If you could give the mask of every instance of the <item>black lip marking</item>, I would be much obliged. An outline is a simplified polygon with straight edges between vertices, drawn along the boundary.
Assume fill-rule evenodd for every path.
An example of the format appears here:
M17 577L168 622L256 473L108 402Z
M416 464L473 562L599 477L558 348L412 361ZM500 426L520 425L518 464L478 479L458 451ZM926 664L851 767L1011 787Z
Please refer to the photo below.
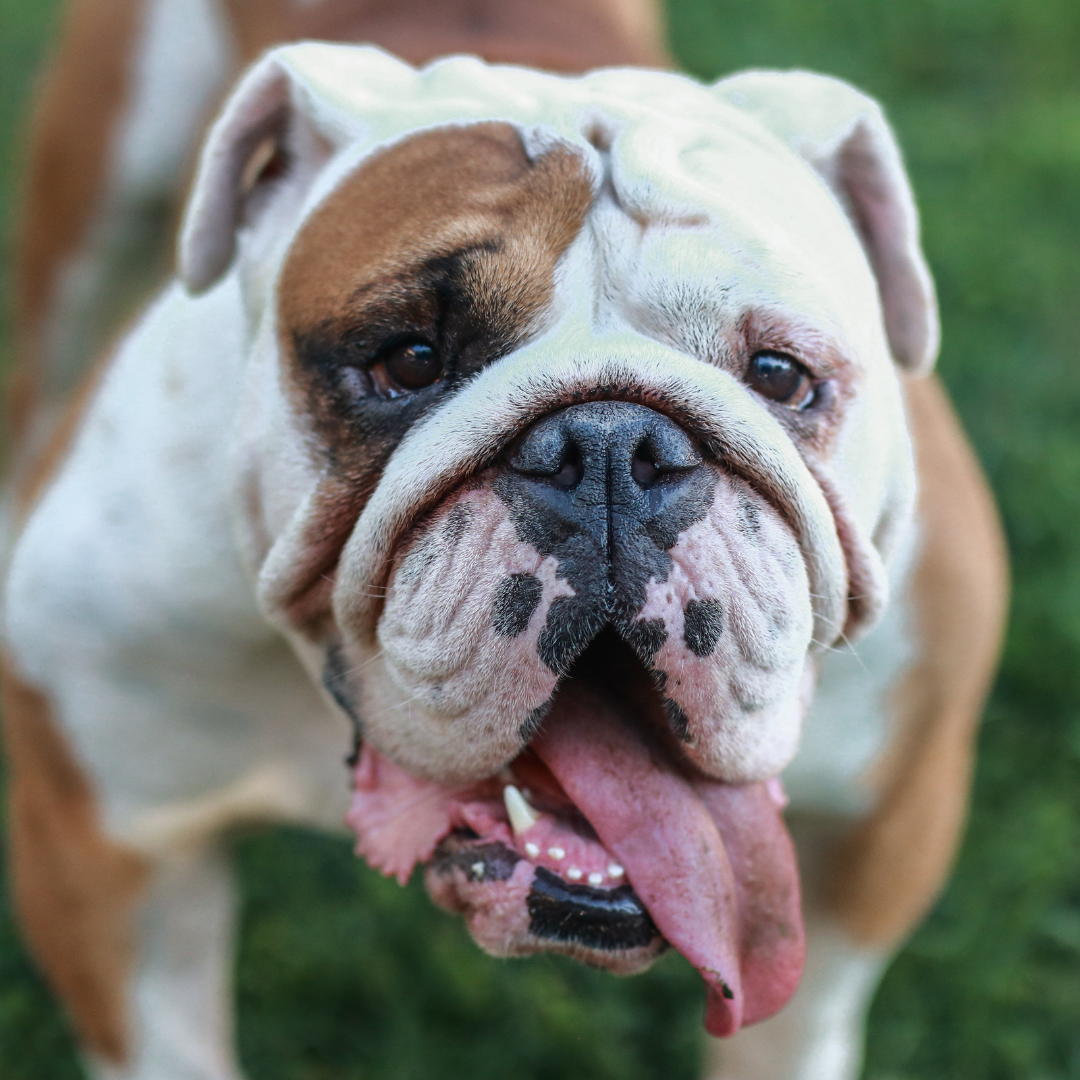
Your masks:
M335 702L348 716L353 726L353 737L351 749L345 763L351 768L355 767L359 760L363 735L362 722L348 683L349 671L346 665L346 658L340 643L335 642L327 647L322 678L323 685Z
M684 641L688 648L699 658L705 658L713 652L723 632L723 606L718 599L692 599L686 603L684 611Z
M629 624L623 635L627 642L643 662L649 664L666 642L668 634L665 622L662 618L638 620Z
M504 845L496 842L476 845L461 845L451 841L442 841L436 849L430 864L437 873L446 874L455 869L462 870L470 882L492 882L508 880L521 857Z
M575 595L558 599L551 605L538 645L540 658L552 671L564 675L576 657L609 622L628 641L649 650L659 637L657 628L642 629L634 617L644 606L648 581L666 582L673 564L669 552L684 531L705 516L713 500L717 478L714 469L704 466L688 435L664 415L640 405L610 401L571 406L545 418L526 433L507 469L497 480L493 489L507 505L519 537L543 555L558 558L558 575L570 583Z
M541 866L536 871L527 902L530 918L530 932L538 938L577 943L588 947L609 951L647 946L661 935L648 912L629 884L610 890L602 890L583 885L571 885Z
M493 613L493 627L498 635L512 639L525 631L540 601L542 592L542 584L538 578L528 573L515 573L501 582L497 588Z
M761 530L760 510L747 499L743 498L739 500L738 523L740 529L746 537L754 538Z
M665 697L663 703L664 709L674 734L682 741L687 743L691 741L688 718L683 710L674 700Z
M551 707L553 698L549 699L533 710L519 728L519 737L524 745L529 743L539 730Z
M444 541L451 546L456 546L470 528L472 521L472 507L466 502L459 502L449 512L443 525L442 534Z
M550 606L546 622L538 640L538 653L541 660L550 670L559 675L567 674L576 658L605 626L608 620L607 612L593 604L587 596L558 597Z

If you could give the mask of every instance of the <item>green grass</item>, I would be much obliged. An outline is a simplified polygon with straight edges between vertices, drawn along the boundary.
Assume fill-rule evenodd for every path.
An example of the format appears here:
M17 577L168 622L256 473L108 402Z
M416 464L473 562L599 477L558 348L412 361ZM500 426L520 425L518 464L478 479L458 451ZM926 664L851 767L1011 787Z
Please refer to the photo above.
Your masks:
M923 212L928 252L941 292L945 333L941 369L1000 497L1014 560L1015 600L1003 668L982 735L971 825L954 880L935 912L893 964L875 1001L865 1075L872 1080L1063 1080L1080 1078L1080 298L1080 4L1064 0L671 0L674 48L688 69L706 78L749 65L810 67L848 77L881 98L901 136ZM416 886L402 892L364 869L334 839L280 832L249 837L237 846L245 900L239 975L241 1052L254 1080L343 1080L347 1077L675 1080L694 1075L700 1002L695 976L670 957L644 978L620 981L551 958L504 964L480 955L457 922L434 910ZM28 966L7 916L0 918L0 1074L11 1080L77 1077L66 1030ZM12 148L34 60L40 53L53 5L45 0L0 0L0 208L10 207Z

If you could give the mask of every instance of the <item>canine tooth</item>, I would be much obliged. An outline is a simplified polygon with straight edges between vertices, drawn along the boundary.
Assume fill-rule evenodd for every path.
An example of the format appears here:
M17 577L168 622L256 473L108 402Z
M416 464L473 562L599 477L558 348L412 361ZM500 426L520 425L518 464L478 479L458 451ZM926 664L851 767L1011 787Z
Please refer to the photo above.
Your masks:
M548 856L556 860L560 860L564 858L566 854L565 850L563 848L556 846L551 846L547 852Z
M528 841L525 845L526 854L531 858L535 858L539 855L540 851L539 847L534 843Z
M476 877L481 877L484 875L486 868L486 864L482 860L471 865L470 869Z
M567 871L567 876L570 880L575 881L579 880L582 876L582 871L576 867L570 867Z
M539 819L518 788L511 784L507 784L504 788L504 801L514 835L519 836L530 829Z
M623 867L616 863L611 863L607 868L608 875L613 878L620 878L625 872Z
M588 880L589 885L598 886L603 882L603 874L596 872L589 873Z

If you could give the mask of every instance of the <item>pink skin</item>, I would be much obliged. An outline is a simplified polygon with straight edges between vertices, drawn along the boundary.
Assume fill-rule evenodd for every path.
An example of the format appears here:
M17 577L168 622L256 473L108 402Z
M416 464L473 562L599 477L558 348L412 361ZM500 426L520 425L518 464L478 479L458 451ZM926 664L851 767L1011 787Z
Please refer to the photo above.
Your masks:
M508 880L494 883L470 881L458 870L450 877L429 872L426 876L427 888L433 900L445 909L463 916L475 941L490 954L496 956L524 956L537 951L529 930L530 917L526 905L535 870L529 863L523 860L517 864Z
M353 804L345 820L357 833L356 851L373 867L405 884L416 864L430 860L438 843L457 828L469 827L487 843L498 841L535 867L542 866L566 877L574 866L581 871L580 881L587 883L591 874L601 873L605 886L625 885L626 877L607 873L616 860L601 844L578 833L565 813L574 809L547 771L526 757L514 765L512 780L522 784L539 816L535 826L517 836L512 833L502 796L503 781L491 780L473 785L454 787L417 779L365 743L355 772ZM530 845L539 849L539 854L532 855Z

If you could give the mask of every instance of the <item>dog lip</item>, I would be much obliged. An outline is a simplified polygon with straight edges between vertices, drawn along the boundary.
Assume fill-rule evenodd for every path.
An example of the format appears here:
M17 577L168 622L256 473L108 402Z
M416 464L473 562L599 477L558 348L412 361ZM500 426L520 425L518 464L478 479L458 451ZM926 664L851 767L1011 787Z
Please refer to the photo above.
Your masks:
M469 885L499 886L510 881L519 862L527 862L534 870L526 901L529 920L528 931L536 939L608 953L618 951L625 954L648 947L651 956L668 948L646 907L629 883L606 889L568 882L546 867L534 864L500 841L479 841L470 830L460 828L440 842L426 868L439 876L449 876L460 871Z
M586 885L570 884L546 868L538 866L526 901L530 917L529 931L538 938L575 943L599 950L633 949L650 945L661 936L650 914L629 884L606 890Z
M511 877L520 857L514 850L499 842L473 843L459 833L441 841L427 865L437 873L447 874L459 868L470 882L503 882Z

